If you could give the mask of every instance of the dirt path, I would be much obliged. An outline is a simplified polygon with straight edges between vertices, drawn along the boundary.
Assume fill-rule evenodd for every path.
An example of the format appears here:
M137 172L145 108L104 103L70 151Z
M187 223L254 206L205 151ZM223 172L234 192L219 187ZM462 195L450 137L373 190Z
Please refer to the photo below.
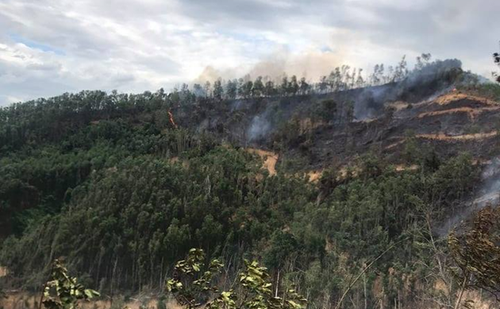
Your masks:
M448 135L444 133L430 134L419 134L415 136L418 138L445 141L464 141L477 140L481 140L489 138L492 138L498 135L498 131L491 131L493 132L481 133L472 134L454 135Z
M113 307L117 309L125 308L130 309L156 309L158 306L158 299L156 296L144 295L138 295L140 296L132 297L128 302L120 301L115 301L114 304L108 299L80 303L80 309L109 309ZM0 300L0 308L7 309L38 309L38 303L40 299L40 295L26 292L11 292L6 299ZM180 309L183 308L174 302L170 301L165 303L166 309Z
M279 158L279 155L273 152L260 149L250 148L246 150L251 153L259 155L264 161L263 166L264 169L267 169L270 175L273 176L277 174L276 169L276 164Z

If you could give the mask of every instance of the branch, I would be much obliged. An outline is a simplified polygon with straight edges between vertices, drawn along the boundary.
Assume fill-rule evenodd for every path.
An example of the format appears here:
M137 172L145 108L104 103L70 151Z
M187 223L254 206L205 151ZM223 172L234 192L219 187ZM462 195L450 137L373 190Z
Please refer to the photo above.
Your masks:
M465 275L464 278L459 294L459 296L456 302L454 309L458 309L462 299L464 291L465 291L466 286L468 279L468 275Z
M393 244L373 260L361 271L355 279L350 282L347 288L344 292L339 301L335 307L335 309L339 309L344 299L355 284L370 267L384 255L397 245L407 239L404 239L400 241Z

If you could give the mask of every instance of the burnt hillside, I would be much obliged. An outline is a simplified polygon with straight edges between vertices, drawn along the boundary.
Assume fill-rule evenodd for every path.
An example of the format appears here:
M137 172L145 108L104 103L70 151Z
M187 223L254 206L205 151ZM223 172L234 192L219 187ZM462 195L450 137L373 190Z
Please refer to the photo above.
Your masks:
M485 95L470 90L471 75L455 67L445 69L424 71L409 77L401 82L334 93L277 97L268 97L220 101L207 101L188 107L174 107L173 114L178 124L182 127L216 136L219 140L243 147L261 148L279 154L278 167L284 160L292 160L291 169L295 171L318 171L334 165L346 165L357 157L368 152L373 152L386 158L390 163L405 165L404 152L408 139L427 149L431 149L444 159L468 151L480 162L486 161L498 154L496 129L500 123L499 103Z

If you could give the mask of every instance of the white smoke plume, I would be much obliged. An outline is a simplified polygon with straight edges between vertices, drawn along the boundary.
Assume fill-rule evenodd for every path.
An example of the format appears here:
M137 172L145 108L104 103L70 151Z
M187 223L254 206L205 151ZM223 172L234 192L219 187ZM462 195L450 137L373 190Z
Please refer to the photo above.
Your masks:
M267 119L265 113L260 115L256 115L252 120L247 133L248 139L250 142L253 141L263 138L268 134L271 128L271 125Z
M450 231L475 212L489 205L495 206L500 200L500 158L495 158L485 169L482 174L481 177L483 184L473 200L462 210L457 214L447 220L443 226L437 230L438 236L446 236Z

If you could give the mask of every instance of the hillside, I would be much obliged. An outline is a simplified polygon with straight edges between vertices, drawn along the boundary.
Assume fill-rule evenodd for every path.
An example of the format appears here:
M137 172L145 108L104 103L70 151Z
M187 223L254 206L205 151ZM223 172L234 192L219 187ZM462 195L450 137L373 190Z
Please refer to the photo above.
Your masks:
M37 291L53 259L61 256L86 284L109 296L161 291L175 261L183 257L191 247L203 248L209 257L222 257L227 268L224 284L228 285L239 268L239 257L259 258L269 269L274 279L284 286L295 285L310 301L311 308L321 308L333 305L354 275L387 248L391 248L353 289L344 308L361 308L365 301L371 306L407 308L434 308L438 302L452 304L457 286L450 273L436 270L448 262L444 237L453 224L468 216L471 202L480 197L481 205L496 199L497 180L496 159L499 154L500 105L497 86L479 83L473 74L462 71L453 60L431 64L400 79L380 85L341 90L230 98L197 96L187 91L146 93L135 95L89 91L17 104L0 110L0 265L5 275L0 280L7 290Z

